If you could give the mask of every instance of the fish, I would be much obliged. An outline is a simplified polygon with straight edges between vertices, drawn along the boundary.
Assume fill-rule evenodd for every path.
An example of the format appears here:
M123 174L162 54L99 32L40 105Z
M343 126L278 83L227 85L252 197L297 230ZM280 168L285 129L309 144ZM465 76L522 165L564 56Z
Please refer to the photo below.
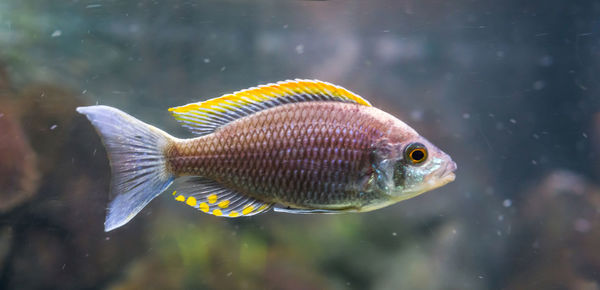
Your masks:
M177 121L194 134L194 138L182 139L174 137L156 127L143 122L118 109L103 105L77 107L77 111L86 116L98 133L106 149L111 170L110 200L104 225L107 232L125 225L156 197L169 189L174 199L200 211L214 216L234 218L251 216L271 210L288 213L336 213L372 211L416 196L454 181L457 166L450 156L434 145L401 120L371 105L367 100L344 88L330 83L316 80L296 79L261 85L211 99L168 109Z

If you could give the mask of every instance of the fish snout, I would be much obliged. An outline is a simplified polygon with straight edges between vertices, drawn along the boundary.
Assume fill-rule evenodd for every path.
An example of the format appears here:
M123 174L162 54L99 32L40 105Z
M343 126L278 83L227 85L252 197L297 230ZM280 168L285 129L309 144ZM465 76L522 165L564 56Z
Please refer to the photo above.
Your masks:
M454 173L457 169L457 163L451 160L450 161L446 163L443 169L439 170L438 177L438 178L442 180L446 183L453 181L454 181L455 177Z
M446 171L449 172L453 172L457 170L457 166L456 162L452 161L448 162L448 163L446 167Z

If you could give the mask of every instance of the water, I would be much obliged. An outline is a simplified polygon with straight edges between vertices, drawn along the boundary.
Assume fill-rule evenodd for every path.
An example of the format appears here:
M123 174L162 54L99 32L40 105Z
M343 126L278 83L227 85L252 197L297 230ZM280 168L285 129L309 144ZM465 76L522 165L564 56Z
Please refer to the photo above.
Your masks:
M33 1L4 0L0 8L0 289L71 288L245 289L600 289L599 213L600 209L600 123L599 106L600 72L599 3L591 1L494 2L432 1ZM127 226L107 234L102 230L108 196L109 170L105 151L90 124L73 110L78 105L103 104L117 107L180 137L191 137L172 118L165 109L260 84L291 78L315 78L342 85L404 120L452 156L459 166L456 181L432 192L374 212L343 215L297 215L270 213L244 219L225 219L205 215L173 201L169 195L159 197Z

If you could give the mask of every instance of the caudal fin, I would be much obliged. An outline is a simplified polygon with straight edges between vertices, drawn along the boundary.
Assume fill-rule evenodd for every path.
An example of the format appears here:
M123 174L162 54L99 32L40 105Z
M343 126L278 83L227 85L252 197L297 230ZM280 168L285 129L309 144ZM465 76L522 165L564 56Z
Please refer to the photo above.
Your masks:
M86 116L97 130L106 148L110 163L112 174L111 194L113 198L109 205L108 211L105 223L105 231L110 231L127 223L153 199L165 190L172 183L174 176L167 170L164 150L173 137L161 130L145 123L117 109L106 106L89 106L87 107L78 107L77 111Z

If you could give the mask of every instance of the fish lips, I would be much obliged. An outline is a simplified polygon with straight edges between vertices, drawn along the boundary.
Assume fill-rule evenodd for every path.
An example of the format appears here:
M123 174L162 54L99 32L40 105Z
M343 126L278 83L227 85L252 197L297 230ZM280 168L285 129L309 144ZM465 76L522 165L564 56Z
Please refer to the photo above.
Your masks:
M441 166L442 167L434 172L427 176L425 181L422 186L418 190L422 192L430 191L445 185L455 180L456 177L454 172L457 170L457 165L454 161L450 160Z
M456 162L452 161L449 161L443 169L439 171L438 176L439 180L443 181L445 185L446 184L455 180L455 176L456 177L454 172L457 170L457 166Z

